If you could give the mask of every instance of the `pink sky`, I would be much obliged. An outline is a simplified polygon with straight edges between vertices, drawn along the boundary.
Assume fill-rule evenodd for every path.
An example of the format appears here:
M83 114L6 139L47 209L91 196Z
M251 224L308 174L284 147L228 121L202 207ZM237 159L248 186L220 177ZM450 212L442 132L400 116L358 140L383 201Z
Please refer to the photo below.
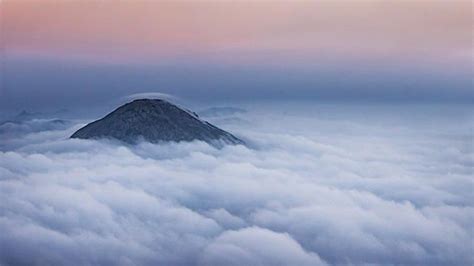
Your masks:
M242 1L24 1L7 0L1 3L3 28L2 41L7 55L45 56L62 59L76 58L97 61L126 62L130 61L153 62L165 58L186 57L200 57L227 62L259 62L267 60L284 60L290 62L309 62L322 59L403 62L440 63L450 65L469 65L472 53L472 10L471 1Z

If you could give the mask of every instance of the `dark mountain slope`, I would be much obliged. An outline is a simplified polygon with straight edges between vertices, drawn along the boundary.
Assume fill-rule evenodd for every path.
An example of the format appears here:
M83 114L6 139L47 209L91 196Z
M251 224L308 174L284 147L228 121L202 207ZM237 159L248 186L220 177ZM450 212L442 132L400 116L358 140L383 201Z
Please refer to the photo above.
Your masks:
M230 144L243 144L242 141L231 134L214 126L207 122L200 119L196 114L181 108L167 101L159 99L142 99L135 100L120 107L103 118L93 122L80 129L73 134L71 138L91 139L106 138L117 139L129 143L133 143L142 140L154 143L166 141L188 141L199 140L211 143L223 142Z

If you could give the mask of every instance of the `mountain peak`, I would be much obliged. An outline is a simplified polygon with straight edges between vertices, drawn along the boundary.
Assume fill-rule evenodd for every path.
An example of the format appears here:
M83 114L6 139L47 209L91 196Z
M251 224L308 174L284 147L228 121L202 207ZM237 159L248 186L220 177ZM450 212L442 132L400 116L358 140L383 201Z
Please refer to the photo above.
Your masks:
M160 99L137 99L121 106L104 117L85 126L74 133L71 138L91 139L108 138L115 139L129 143L135 143L142 140L154 143L170 141L178 142L198 140L207 142L212 144L220 142L231 144L243 144L243 142L231 134L207 122L200 119L195 113L177 106L166 100Z

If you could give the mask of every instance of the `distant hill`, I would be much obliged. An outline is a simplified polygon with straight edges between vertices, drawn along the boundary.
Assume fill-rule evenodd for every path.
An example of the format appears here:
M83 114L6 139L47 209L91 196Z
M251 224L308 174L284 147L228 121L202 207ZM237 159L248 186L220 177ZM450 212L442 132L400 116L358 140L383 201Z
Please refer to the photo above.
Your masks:
M245 113L247 111L245 110L240 108L230 107L211 107L213 108L209 108L199 111L199 115L203 117L217 117L228 116Z
M202 120L194 113L188 110L179 107L165 100L159 99L138 99L121 106L103 118L93 122L85 126L74 133L70 138L90 139L109 138L118 140L129 143L135 143L142 140L154 143L172 141L177 142L198 140L207 142L213 144L222 142L228 144L243 144L243 141L231 134L207 122Z

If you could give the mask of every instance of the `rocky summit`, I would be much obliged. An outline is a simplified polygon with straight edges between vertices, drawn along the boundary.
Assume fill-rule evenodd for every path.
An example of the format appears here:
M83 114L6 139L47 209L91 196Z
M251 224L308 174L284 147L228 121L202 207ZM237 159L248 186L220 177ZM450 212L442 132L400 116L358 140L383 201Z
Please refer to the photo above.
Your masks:
M159 99L139 99L121 106L103 118L93 122L85 126L74 133L70 138L93 139L107 138L119 140L128 143L135 143L139 141L147 141L153 143L174 141L173 142L200 140L213 144L244 144L241 140L229 133L207 122L200 119L197 114L177 106L165 100Z

